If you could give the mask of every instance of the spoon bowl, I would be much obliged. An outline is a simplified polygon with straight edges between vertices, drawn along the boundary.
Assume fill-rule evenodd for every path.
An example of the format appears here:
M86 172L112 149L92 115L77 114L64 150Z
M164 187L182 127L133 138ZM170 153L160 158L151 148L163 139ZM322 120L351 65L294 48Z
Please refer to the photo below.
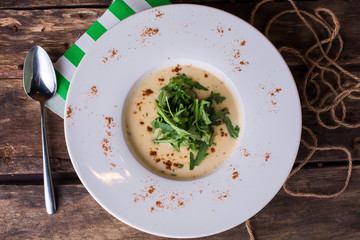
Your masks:
M46 131L45 110L45 102L51 98L56 94L57 87L56 76L51 60L45 50L39 46L35 46L30 49L25 59L24 65L23 78L24 88L27 95L32 99L40 102L41 110L42 143L43 157L44 192L46 209L49 214L52 214L56 212L56 208L51 173L50 164L48 154Z
M51 61L48 55L44 49L39 46L35 46L30 49L25 59L23 76L24 86L25 91L29 97L40 102L44 102L52 97L56 94L57 85L55 72Z

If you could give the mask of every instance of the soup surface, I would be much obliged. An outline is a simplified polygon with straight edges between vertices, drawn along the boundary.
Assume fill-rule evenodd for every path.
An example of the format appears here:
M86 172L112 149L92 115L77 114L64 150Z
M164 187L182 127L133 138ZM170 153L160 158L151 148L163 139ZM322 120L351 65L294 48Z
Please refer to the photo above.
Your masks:
M209 72L191 65L177 65L151 73L141 82L131 94L128 101L125 113L125 134L129 147L137 159L150 170L161 176L174 179L192 179L200 177L213 171L223 164L230 156L237 146L238 140L230 136L224 123L218 126L214 126L214 130L213 145L207 150L208 154L202 162L192 170L189 169L189 160L190 150L186 147L181 147L180 153L168 143L162 143L158 144L153 142L158 130L152 133L152 127L151 122L158 117L154 102L158 98L161 88L169 83L169 79L179 74L184 73L189 77L209 89L209 91L195 90L199 99L206 99L212 91L226 97L226 99L220 104L212 103L216 113L225 108L229 109L230 114L226 115L231 119L233 126L239 125L241 129L240 107L236 97L225 83Z

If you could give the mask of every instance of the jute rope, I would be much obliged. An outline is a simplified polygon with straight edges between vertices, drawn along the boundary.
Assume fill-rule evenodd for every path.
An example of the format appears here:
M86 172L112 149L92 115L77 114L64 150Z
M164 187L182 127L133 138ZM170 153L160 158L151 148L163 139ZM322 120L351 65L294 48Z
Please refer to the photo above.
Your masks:
M251 240L255 240L255 236L254 236L252 228L250 224L250 222L248 219L246 222L246 226L250 239Z
M336 129L340 127L351 128L356 128L360 127L360 122L356 123L350 123L346 121L347 110L345 100L349 99L357 101L360 100L360 77L353 74L342 67L337 63L343 49L343 41L341 35L339 34L340 26L338 19L331 10L324 8L316 8L313 13L302 10L298 8L293 0L288 0L293 8L281 12L272 17L267 23L264 32L265 36L269 38L269 34L272 24L278 19L284 15L289 14L296 14L301 21L310 31L316 42L306 50L304 54L300 53L297 49L285 46L279 48L280 53L286 53L291 54L300 59L308 69L303 80L301 94L303 102L301 107L315 113L317 121L319 125L329 130ZM312 138L312 144L305 141L302 136L301 143L309 152L307 156L301 162L289 175L283 187L284 191L291 196L300 197L330 198L339 196L347 187L349 183L352 171L352 157L350 152L347 148L340 146L327 146L319 147L317 137L310 128L303 126L303 131L307 132ZM332 193L325 194L306 192L296 192L288 188L287 181L299 171L312 157L316 151L335 151L343 151L347 156L348 164L347 175L344 183L341 189ZM256 5L252 11L250 18L250 24L254 25L255 16L259 8L264 4L274 0L263 0ZM245 224L251 240L255 240L253 230L248 219ZM332 123L326 123L322 120L321 115L326 113L330 114ZM321 30L325 30L327 36L321 39L318 33ZM315 30L314 25L319 26L319 29ZM315 94L310 93L315 90Z

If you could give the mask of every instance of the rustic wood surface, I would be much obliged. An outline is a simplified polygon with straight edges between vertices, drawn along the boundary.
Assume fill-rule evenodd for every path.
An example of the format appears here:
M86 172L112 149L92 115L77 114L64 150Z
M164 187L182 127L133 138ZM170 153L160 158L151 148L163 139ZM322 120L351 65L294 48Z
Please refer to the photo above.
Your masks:
M49 53L53 61L57 60L71 45L106 9L110 5L110 0L65 0L61 1L21 0L0 0L0 239L161 239L154 236L140 232L115 219L98 205L82 186L73 169L66 148L63 129L63 120L48 110L47 116L49 149L56 190L58 213L53 216L48 216L45 211L43 202L40 116L38 104L28 99L23 90L22 81L23 60L29 48L35 44L43 46ZM319 145L341 145L350 149L354 162L354 170L348 189L339 197L332 199L297 198L287 195L282 189L266 207L251 219L257 239L360 239L360 217L355 216L356 211L360 211L360 145L356 139L360 136L360 130L341 128L330 131L319 126L312 112L303 111L303 123L314 131L319 139ZM298 191L317 191L323 193L331 193L341 188L346 176L346 155L339 151L318 152L306 167L288 183L290 187ZM317 7L327 7L335 13L341 25L341 33L344 39L344 48L339 63L351 72L360 75L359 67L360 63L360 1L310 0L297 2L299 8L310 11ZM286 16L273 26L270 39L277 47L285 45L295 47L302 50L314 43L310 32L301 30L303 25L294 16ZM247 20L257 1L203 0L177 0L173 3L196 3L211 6L225 10ZM266 22L272 15L291 7L287 1L277 1L261 8L257 14L256 27L263 31ZM228 231L204 239L249 239L243 224ZM306 69L295 58L285 57L300 90ZM360 111L357 102L347 102L350 122L360 120ZM297 164L306 156L307 150L301 146L297 160Z

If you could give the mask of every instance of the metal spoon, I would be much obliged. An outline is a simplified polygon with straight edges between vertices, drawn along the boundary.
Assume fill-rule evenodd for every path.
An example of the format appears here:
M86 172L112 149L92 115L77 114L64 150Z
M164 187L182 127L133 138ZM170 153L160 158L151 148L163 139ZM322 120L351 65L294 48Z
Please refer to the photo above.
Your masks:
M56 94L57 86L55 72L52 63L48 55L44 49L38 46L36 46L31 48L26 56L24 64L23 77L24 89L28 96L33 99L40 102L41 110L42 143L43 157L43 167L44 187L45 203L48 214L53 214L56 212L56 208L50 166L48 154L45 119L45 102Z

